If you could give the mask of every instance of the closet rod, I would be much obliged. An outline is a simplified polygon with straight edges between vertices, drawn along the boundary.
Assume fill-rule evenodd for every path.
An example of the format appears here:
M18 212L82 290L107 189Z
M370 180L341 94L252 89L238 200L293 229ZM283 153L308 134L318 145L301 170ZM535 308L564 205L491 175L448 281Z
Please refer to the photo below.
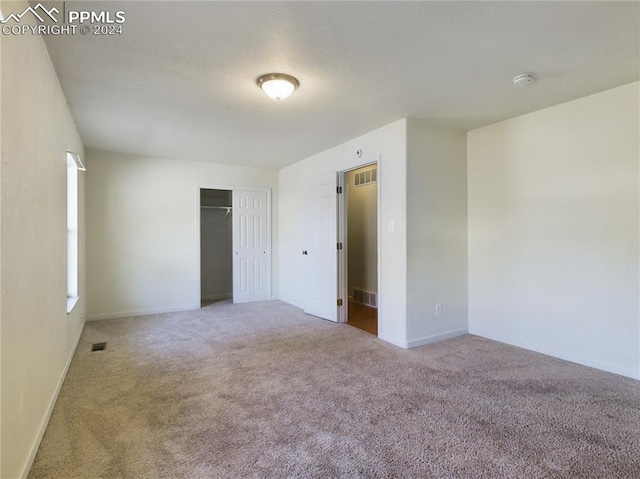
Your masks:
M232 207L222 206L201 206L201 208L208 209L219 209L232 210Z

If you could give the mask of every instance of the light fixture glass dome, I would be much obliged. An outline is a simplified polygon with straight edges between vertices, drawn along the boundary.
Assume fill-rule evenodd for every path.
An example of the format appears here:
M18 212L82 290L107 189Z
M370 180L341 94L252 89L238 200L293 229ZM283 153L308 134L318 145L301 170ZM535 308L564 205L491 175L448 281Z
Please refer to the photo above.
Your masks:
M289 75L278 73L271 73L260 76L257 80L258 86L263 90L266 95L275 100L281 100L290 96L300 84L297 79Z

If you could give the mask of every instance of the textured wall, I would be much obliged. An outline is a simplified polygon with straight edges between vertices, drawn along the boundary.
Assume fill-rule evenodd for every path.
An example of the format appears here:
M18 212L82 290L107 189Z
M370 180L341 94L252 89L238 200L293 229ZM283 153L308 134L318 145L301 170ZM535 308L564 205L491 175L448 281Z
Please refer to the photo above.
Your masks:
M631 84L469 132L468 138L469 190L469 311L471 332L633 377L639 376L638 262L639 258L639 84Z
M207 163L142 157L94 151L88 153L91 167L87 173L87 262L88 315L90 319L199 308L200 304L199 243L200 187L217 188L250 186L272 188L272 204L277 204L278 172L274 170ZM272 264L277 264L277 214L272 214ZM272 292L277 296L277 269L272 272Z
M407 247L407 331L408 341L415 345L452 335L466 333L468 326L467 303L467 185L466 134L462 131L436 126L426 120L408 119L408 189L407 202L408 218ZM441 314L436 316L436 304L441 305Z
M70 315L66 313L67 295L66 268L67 241L66 200L66 149L79 153L84 161L84 151L43 41L39 36L25 35L21 36L3 35L1 65L1 180L1 268L2 280L0 301L2 305L0 350L1 354L1 404L0 408L1 438L1 478L17 478L26 473L35 453L70 357L83 326L85 310L84 269L84 173L79 173L80 300Z

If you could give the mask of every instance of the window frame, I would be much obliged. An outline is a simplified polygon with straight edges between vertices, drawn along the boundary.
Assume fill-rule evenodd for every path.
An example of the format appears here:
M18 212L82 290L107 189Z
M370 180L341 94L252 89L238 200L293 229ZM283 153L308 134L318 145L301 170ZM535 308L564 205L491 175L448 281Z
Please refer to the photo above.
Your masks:
M66 184L67 194L67 199L66 203L67 209L67 305L67 314L71 313L79 300L79 192L78 171L87 171L82 163L79 155L68 150L66 154L67 174L67 180Z

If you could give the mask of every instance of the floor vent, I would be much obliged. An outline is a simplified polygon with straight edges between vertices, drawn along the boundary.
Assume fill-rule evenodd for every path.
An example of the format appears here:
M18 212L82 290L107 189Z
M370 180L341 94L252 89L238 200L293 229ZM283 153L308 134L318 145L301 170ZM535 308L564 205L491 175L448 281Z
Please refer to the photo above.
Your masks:
M99 343L94 343L91 348L92 353L93 352L98 351L102 351L106 349L106 342L101 342Z
M354 186L358 187L359 186L363 186L377 182L377 167L363 172L357 173L354 176Z
M354 288L353 291L353 301L375 308L377 308L377 293L366 291L360 289Z

